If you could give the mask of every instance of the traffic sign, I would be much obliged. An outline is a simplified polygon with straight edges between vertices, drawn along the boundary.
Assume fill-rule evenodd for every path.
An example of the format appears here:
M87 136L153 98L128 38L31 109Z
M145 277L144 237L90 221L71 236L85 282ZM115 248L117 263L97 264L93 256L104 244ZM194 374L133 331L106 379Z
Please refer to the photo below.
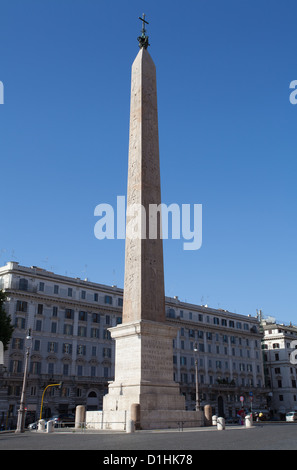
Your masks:
M240 396L240 401L243 402L244 400L244 396Z

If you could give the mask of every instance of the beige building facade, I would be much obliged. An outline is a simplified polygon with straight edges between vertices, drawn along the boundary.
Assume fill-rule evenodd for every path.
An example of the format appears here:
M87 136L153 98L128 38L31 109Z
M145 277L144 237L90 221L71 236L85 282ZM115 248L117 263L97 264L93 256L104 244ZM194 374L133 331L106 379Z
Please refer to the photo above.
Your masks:
M0 268L0 286L7 294L6 309L14 326L13 336L4 357L4 366L0 366L0 424L4 426L15 425L22 387L26 349L30 348L29 372L26 397L27 421L32 421L39 417L42 393L47 384L63 382L62 391L52 388L46 393L44 403L45 417L62 413L73 413L77 405L85 405L88 410L101 410L104 396L108 390L108 383L114 379L115 349L109 330L122 323L123 289L60 275L37 267L22 266L15 262L10 262ZM234 419L243 402L244 407L262 408L266 406L268 390L264 386L264 377L261 344L262 335L257 317L241 315L222 310L182 302L177 298L165 297L166 324L176 328L176 335L173 340L173 381L180 387L180 393L185 396L186 410L194 410L196 403L196 363L197 359L199 396L201 406L211 405L214 413ZM32 341L25 339L30 328Z

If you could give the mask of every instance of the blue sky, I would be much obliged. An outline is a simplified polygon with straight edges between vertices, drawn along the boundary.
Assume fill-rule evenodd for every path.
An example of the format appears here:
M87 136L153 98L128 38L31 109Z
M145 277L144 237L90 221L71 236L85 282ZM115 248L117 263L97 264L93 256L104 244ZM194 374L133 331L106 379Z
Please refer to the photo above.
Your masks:
M59 273L123 287L124 271L124 240L97 240L94 235L94 208L101 203L116 204L116 196L126 194L127 176L131 65L138 51L137 37L142 27L137 17L146 12L150 45L149 51L157 67L162 199L165 204L203 204L203 244L198 251L183 251L183 240L164 240L165 289L168 296L178 295L181 300L251 315L258 309L280 321L297 323L296 283L297 279L296 152L297 107L289 102L289 83L297 78L296 43L296 24L297 4L295 0L186 0L182 1L24 0L2 0L0 4L0 79L4 85L5 105L0 105L1 205L0 243L0 265L11 259L28 266L36 265Z

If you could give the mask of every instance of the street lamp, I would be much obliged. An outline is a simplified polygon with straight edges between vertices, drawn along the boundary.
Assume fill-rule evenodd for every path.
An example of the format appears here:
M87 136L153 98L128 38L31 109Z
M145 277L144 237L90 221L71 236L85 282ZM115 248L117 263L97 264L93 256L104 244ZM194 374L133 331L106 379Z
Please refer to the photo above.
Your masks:
M27 385L28 367L32 336L31 338L31 329L29 329L28 332L26 339L29 341L27 348L25 362L25 364L23 382L21 398L20 403L20 407L18 411L17 426L16 431L14 432L19 433L24 432L25 412L25 405L26 387Z
M199 397L198 380L198 356L197 358L198 346L196 342L195 342L194 346L195 358L195 364L196 382L196 403L195 407L196 411L200 411L200 401Z

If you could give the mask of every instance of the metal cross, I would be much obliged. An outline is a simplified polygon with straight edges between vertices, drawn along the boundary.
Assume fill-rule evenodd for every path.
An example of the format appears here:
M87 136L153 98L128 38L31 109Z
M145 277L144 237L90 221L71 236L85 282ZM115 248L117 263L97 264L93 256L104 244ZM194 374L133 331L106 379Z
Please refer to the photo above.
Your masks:
M143 12L142 17L139 17L139 18L142 22L142 33L145 33L146 32L145 28L145 24L149 24L145 19L145 15Z
M148 35L147 37L145 33L146 33L145 24L149 24L145 19L145 14L143 13L142 17L139 17L139 18L142 22L142 35L137 38L139 42L139 47L147 49L147 47L149 46L148 39Z

